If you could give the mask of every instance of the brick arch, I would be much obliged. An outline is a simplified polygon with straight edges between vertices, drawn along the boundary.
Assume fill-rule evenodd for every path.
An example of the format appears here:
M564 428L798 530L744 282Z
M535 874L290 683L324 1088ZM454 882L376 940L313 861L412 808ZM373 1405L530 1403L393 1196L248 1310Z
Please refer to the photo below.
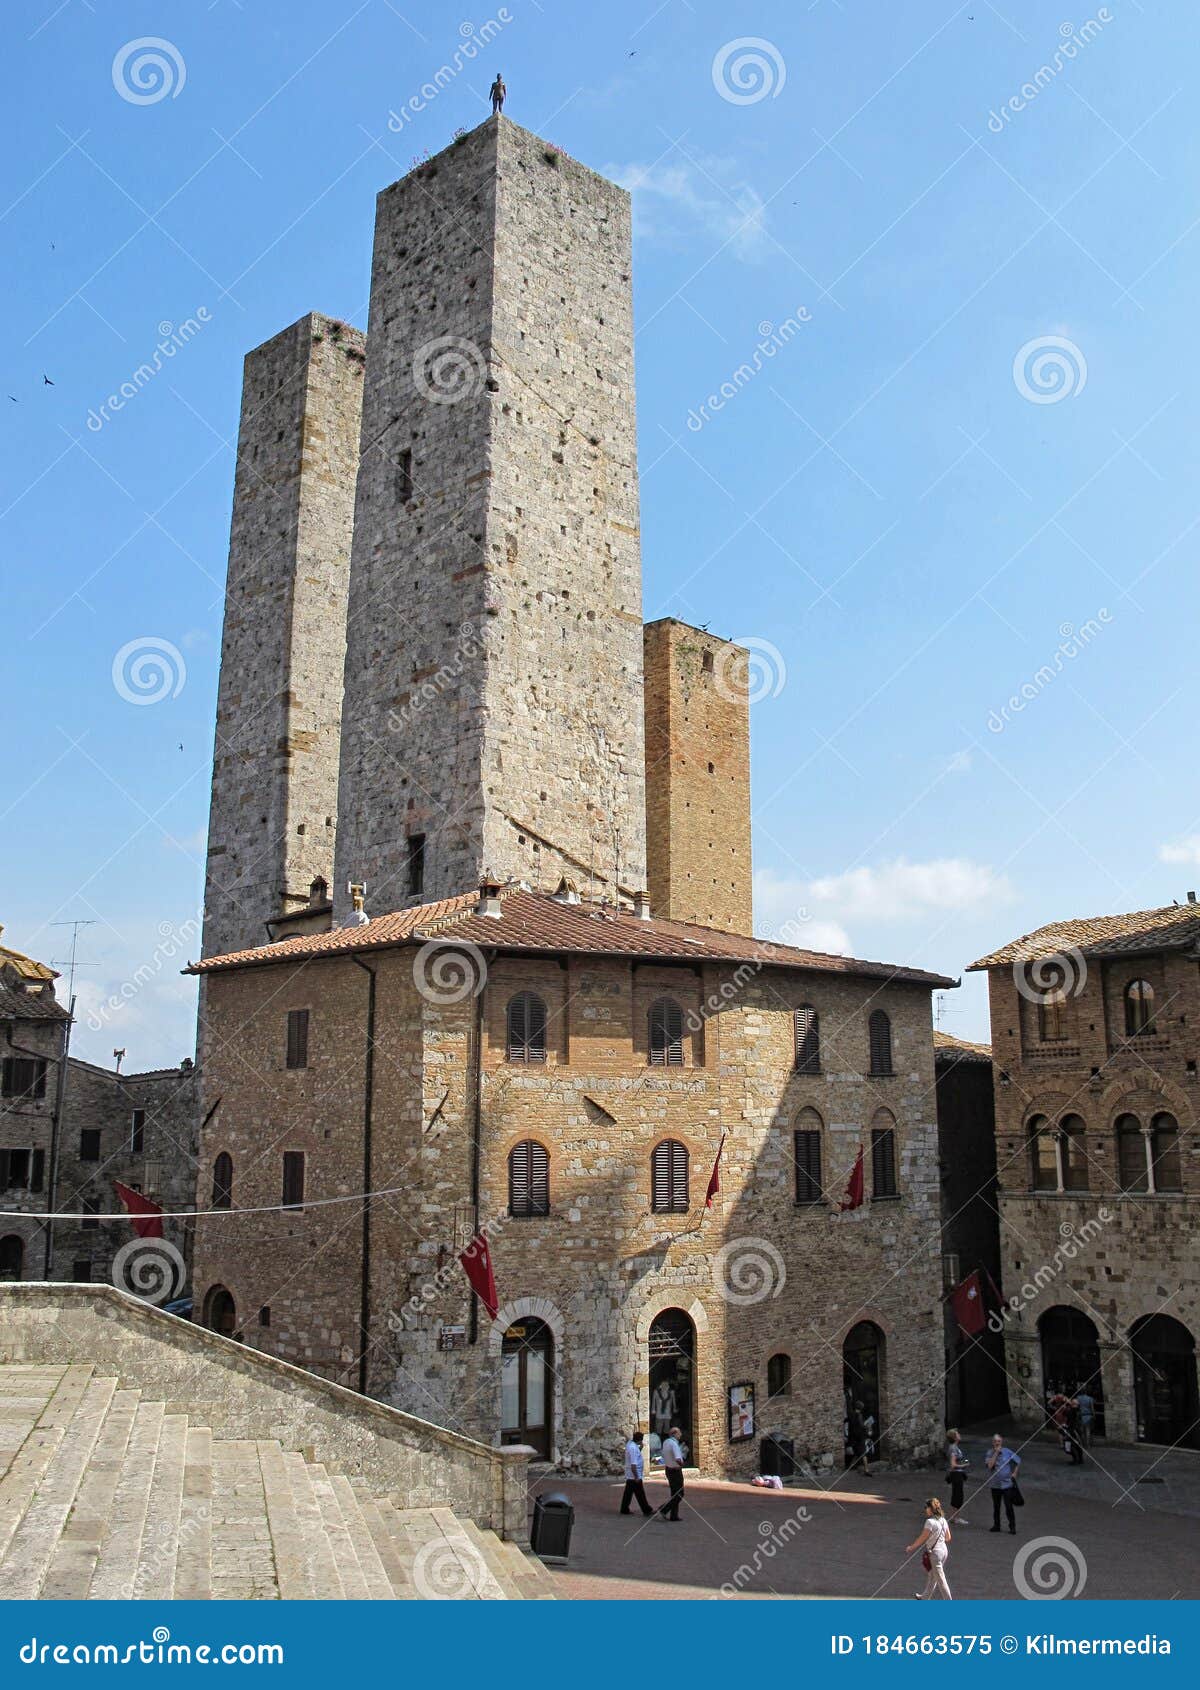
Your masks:
M688 1286L660 1287L646 1296L636 1322L635 1333L639 1346L648 1343L651 1325L658 1315L672 1308L680 1308L692 1321L698 1335L708 1331L709 1323L706 1311L699 1298L693 1298L690 1304L686 1301Z
M1026 1135L1033 1118L1043 1117L1052 1124L1058 1121L1064 1113L1079 1114L1086 1122L1089 1108L1087 1097L1081 1097L1075 1092L1065 1090L1041 1094L1027 1106L1021 1118L1021 1132Z
M1118 1117L1125 1112L1148 1118L1155 1113L1165 1111L1174 1115L1182 1132L1190 1129L1194 1118L1193 1104L1184 1091L1171 1080L1159 1076L1155 1085L1131 1085L1126 1076L1105 1089L1101 1096L1101 1120L1105 1128L1112 1130Z
M840 1356L842 1347L850 1332L862 1322L869 1322L876 1325L886 1341L892 1337L892 1325L880 1310L872 1306L863 1306L838 1329L834 1343Z
M504 1334L508 1327L524 1319L540 1319L550 1329L555 1343L556 1368L561 1365L559 1353L564 1342L565 1322L560 1310L548 1299L534 1296L515 1299L499 1309L488 1336L488 1357L498 1358L501 1352Z

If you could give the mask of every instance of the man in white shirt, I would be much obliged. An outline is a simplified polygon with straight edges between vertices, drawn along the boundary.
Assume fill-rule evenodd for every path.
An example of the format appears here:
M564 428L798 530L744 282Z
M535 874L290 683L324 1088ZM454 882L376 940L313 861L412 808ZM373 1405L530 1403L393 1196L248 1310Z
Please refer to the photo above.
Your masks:
M624 1462L625 1485L620 1510L620 1514L629 1515L631 1501L637 1499L642 1515L648 1517L654 1512L647 1499L644 1487L644 1461L642 1449L644 1434L639 1431L632 1435L625 1445Z
M680 1441L681 1429L677 1426L671 1426L669 1435L663 1442L661 1456L669 1487L669 1498L658 1513L661 1520L679 1523L679 1509L684 1490L684 1457Z

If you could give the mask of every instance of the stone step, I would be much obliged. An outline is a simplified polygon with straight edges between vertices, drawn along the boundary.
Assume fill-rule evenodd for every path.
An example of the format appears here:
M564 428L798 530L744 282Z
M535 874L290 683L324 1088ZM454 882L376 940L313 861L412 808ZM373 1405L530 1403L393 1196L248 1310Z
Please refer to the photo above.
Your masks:
M301 1527L306 1574L312 1599L343 1599L346 1593L337 1554L326 1527L325 1514L314 1481L314 1472L299 1452L284 1452L283 1459L292 1491L293 1501ZM353 1552L345 1562L353 1579Z
M36 1491L40 1479L52 1460L64 1436L65 1428L56 1426L43 1428L35 1424L11 1462L4 1478L0 1480L0 1571L3 1567L7 1550Z
M109 1524L140 1397L139 1391L116 1389L73 1508L61 1534L40 1591L41 1599L70 1600L86 1599Z
M331 1483L352 1542L368 1599L377 1600L392 1599L392 1587L360 1507L361 1496L365 1494L365 1486L361 1493L348 1477L341 1475L330 1475Z
M501 1541L493 1532L480 1527L474 1522L466 1518L460 1519L456 1517L459 1527L481 1558L488 1571L496 1583L503 1598L509 1600L520 1600L520 1593L513 1573L506 1560L501 1553Z
M212 1570L212 1432L206 1428L188 1426L174 1596L181 1600L211 1600L213 1595Z
M37 1484L36 1489L8 1546L3 1565L3 1595L8 1600L36 1598L71 1511L117 1387L116 1379L94 1379L90 1367L70 1418L63 1428L63 1438ZM58 1392L41 1419L51 1414ZM61 1404L56 1413L66 1412Z
M46 1409L66 1370L65 1365L46 1367L29 1364L10 1364L0 1368L0 1480L5 1476L14 1458Z
M251 1440L214 1440L212 1447L213 1504L211 1529L212 1555L212 1592L214 1599L272 1599L278 1596L277 1578L257 1443Z
M165 1414L162 1422L132 1593L134 1599L169 1599L173 1596L181 1519L188 1422L187 1417L180 1414Z
M288 1460L277 1441L263 1440L257 1444L266 1515L272 1545L279 1597L285 1600L311 1600L319 1594L310 1575L310 1549L306 1538L312 1529L311 1522L302 1518L303 1502L298 1506L296 1495L296 1482L289 1470Z
M327 1469L321 1463L309 1463L310 1479L322 1516L327 1537L331 1547L344 1594L348 1600L365 1600L368 1596L368 1590L350 1532Z
M396 1599L407 1600L414 1598L411 1571L411 1556L402 1550L397 1536L389 1524L391 1505L386 1499L359 1496L359 1505L390 1583L393 1595Z
M164 1403L140 1401L137 1405L110 1511L107 1531L101 1543L88 1594L91 1599L129 1599L133 1593L133 1584L141 1551L143 1533L165 1407Z
M551 1570L536 1556L510 1540L498 1540L500 1552L510 1570L522 1599L558 1600Z
M441 1529L448 1545L456 1555L463 1570L464 1585L459 1594L464 1599L472 1595L479 1600L504 1600L506 1595L490 1566L487 1555L471 1536L466 1525L448 1508L436 1505L430 1511Z

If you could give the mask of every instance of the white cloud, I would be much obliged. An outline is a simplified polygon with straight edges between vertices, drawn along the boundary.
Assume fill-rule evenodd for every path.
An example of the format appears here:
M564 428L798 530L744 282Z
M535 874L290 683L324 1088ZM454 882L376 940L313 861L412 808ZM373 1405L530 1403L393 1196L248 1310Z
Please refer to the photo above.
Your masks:
M782 878L769 869L760 870L754 877L756 929L767 936L778 935L801 947L843 954L869 954L874 945L851 940L852 929L908 922L953 911L967 911L1009 902L1015 894L1007 878L990 867L961 857L920 862L896 861L809 880Z
M697 227L740 258L751 261L762 256L768 244L766 236L766 207L758 191L743 181L731 179L727 162L704 159L701 164L607 165L604 171L628 189L633 196L635 220L640 234L669 241L681 241Z
M1159 847L1159 859L1166 863L1200 865L1200 835L1193 835L1181 840L1166 843Z

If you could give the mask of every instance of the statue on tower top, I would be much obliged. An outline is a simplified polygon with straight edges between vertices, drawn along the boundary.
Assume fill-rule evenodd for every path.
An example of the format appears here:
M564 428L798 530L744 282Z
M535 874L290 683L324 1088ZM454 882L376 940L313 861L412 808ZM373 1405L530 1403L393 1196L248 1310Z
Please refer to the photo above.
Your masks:
M499 114L502 110L506 94L506 87L502 77L502 73L498 72L489 92L492 104L493 115Z

